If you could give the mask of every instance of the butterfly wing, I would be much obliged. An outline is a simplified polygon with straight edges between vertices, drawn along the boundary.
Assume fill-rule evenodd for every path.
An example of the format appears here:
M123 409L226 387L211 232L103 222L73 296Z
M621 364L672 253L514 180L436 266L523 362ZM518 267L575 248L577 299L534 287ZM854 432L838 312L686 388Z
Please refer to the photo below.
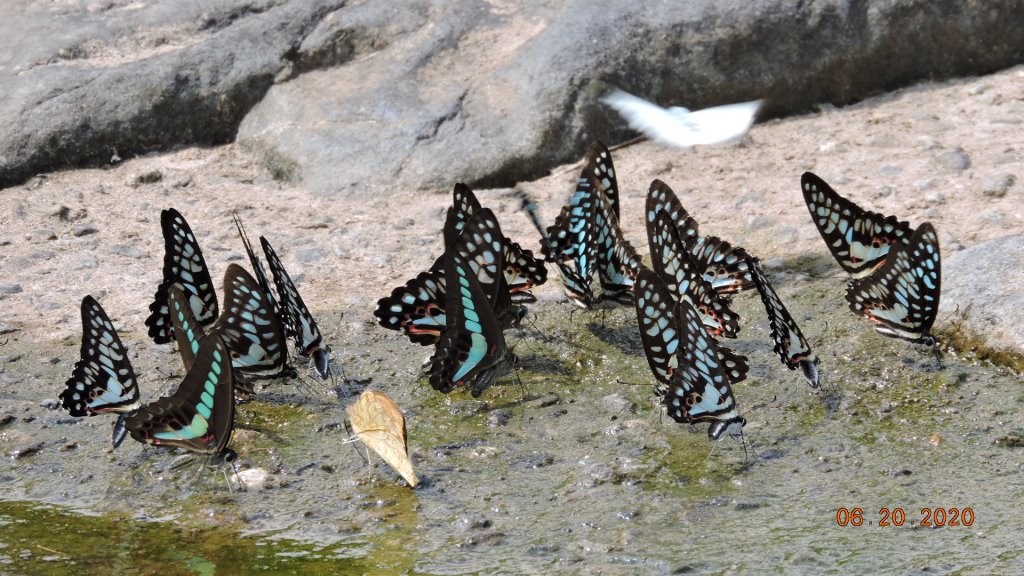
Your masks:
M645 207L645 214L648 227L652 226L659 212L666 212L669 220L676 228L677 234L685 246L697 268L704 277L719 294L727 295L747 289L753 286L746 260L748 255L744 249L733 245L717 237L700 237L699 232L699 224L687 212L672 189L662 181L655 179L650 186Z
M434 389L446 393L458 387L470 387L473 396L477 397L499 377L507 373L513 359L507 349L502 331L472 267L458 251L448 251L444 263L446 282L449 288L446 293L446 327L437 343L435 353L431 358L430 383Z
M293 339L297 349L302 356L311 357L318 372L322 379L327 379L330 375L329 356L327 350L322 346L323 338L315 320L305 304L277 254L265 237L261 236L260 241L274 280L280 300L285 330Z
M739 435L746 422L739 414L731 388L725 360L716 341L705 330L700 316L688 302L682 301L676 304L675 313L680 336L679 353L679 367L663 400L669 415L678 422L692 423L706 421L712 422L708 432L710 438L717 441L724 434Z
M488 297L494 314L502 326L506 327L516 323L525 313L525 307L513 306L504 273L504 248L505 240L496 217L490 209L484 208L476 212L470 219L451 249L459 253L472 270L481 288Z
M864 210L854 203L838 194L823 180L813 173L805 172L801 179L801 186L807 207L818 230L838 264L854 278L861 278L870 274L885 259L896 242L906 242L913 234L909 224L896 218Z
M172 208L161 212L161 225L165 242L165 251L162 282L158 287L154 297L154 301L149 308L151 312L145 323L149 328L149 336L158 344L171 342L169 310L167 300L167 290L173 284L180 284L187 297L197 319L204 326L209 326L216 321L218 314L218 304L211 277L200 248L188 224L179 212Z
M378 323L385 328L403 331L412 342L424 345L431 345L435 343L446 325L445 308L445 279L442 259L439 258L430 270L419 274L404 285L395 288L390 295L378 301L374 314L378 319Z
M185 369L189 370L193 365L200 346L200 341L206 336L206 332L196 319L184 293L179 285L171 285L168 291L168 300L170 311L170 317L173 331Z
M700 314L706 327L713 335L735 338L740 328L738 315L731 310L727 299L716 292L708 281L701 275L671 221L668 212L659 211L653 221L648 221L647 229L653 267L676 300L685 299L691 303Z
M666 386L670 384L678 366L678 356L679 336L674 317L675 299L656 273L645 267L641 267L637 274L634 300L643 349L652 372L657 380Z
M775 344L774 350L780 357L784 365L791 370L800 368L811 387L815 389L819 388L818 371L819 358L813 353L810 345L803 335L798 326L765 276L757 258L751 256L748 262L752 277L768 316L771 334Z
M234 222L245 247L249 261L259 285L264 291L272 305L276 305L276 301L261 261L254 251L240 220L237 215L233 215Z
M628 293L632 291L635 275L640 263L640 258L629 242L625 240L608 199L598 178L589 169L585 169L580 181L586 180L589 186L593 189L595 242L597 246L597 266L598 274L604 294L602 298L615 300L627 303L632 299Z
M614 166L609 150L601 141L594 141L588 150L585 161L585 166L589 168L603 188L607 197L611 212L617 220L621 219L620 213L619 194Z
M279 318L259 284L245 269L236 264L230 264L225 274L224 281L225 303L223 313L212 331L222 336L230 354L234 370L248 377L267 378L283 376L290 374L284 330Z
M850 281L846 294L851 310L877 323L876 330L882 334L932 346L936 342L930 331L935 320L939 306L941 274L940 249L937 235L932 225L926 222L920 225L905 245L897 245L885 261L868 277Z
M219 335L212 335L202 340L195 362L176 392L143 407L134 415L127 419L126 425L132 437L139 442L163 446L176 447L203 454L220 454L225 451L233 429L234 409L234 397L231 358L224 341Z
M505 281L513 302L533 302L537 300L528 290L544 283L547 277L547 271L542 261L534 257L533 253L505 237L503 243ZM457 183L453 192L453 204L448 210L443 234L446 249L454 245L471 218L482 208L480 203L470 188L464 184Z
M59 395L63 407L73 416L91 416L107 412L127 413L139 408L139 391L135 375L124 346L104 310L92 296L85 296L81 304L83 335L79 360L75 365L72 375L65 383L65 388Z

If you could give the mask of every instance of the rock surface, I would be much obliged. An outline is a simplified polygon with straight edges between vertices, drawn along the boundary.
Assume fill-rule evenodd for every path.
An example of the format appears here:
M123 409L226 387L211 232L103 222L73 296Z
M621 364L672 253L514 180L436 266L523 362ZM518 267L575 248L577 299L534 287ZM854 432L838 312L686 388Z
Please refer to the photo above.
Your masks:
M963 327L982 338L988 346L1010 350L1019 354L1024 352L1024 294L1020 287L1024 284L1022 263L1024 263L1024 235L1017 234L984 242L948 256L943 255L942 270L942 299L940 303L940 318L953 313L964 322Z
M319 192L363 193L368 188L394 194L408 189L447 188L456 179L483 186L498 186L538 177L559 163L575 158L595 136L613 142L631 135L618 117L598 103L597 97L612 84L663 104L681 103L693 108L745 99L766 98L765 117L807 110L817 102L845 103L922 78L984 73L1022 61L1024 40L1015 24L1024 18L1024 6L1014 0L967 4L954 0L756 0L614 3L531 1L514 5L465 0L392 3L333 0L230 0L139 3L121 0L55 6L17 0L0 7L0 116L0 187L20 182L38 172L71 165L103 165L120 158L190 144L214 144L239 138L276 176Z

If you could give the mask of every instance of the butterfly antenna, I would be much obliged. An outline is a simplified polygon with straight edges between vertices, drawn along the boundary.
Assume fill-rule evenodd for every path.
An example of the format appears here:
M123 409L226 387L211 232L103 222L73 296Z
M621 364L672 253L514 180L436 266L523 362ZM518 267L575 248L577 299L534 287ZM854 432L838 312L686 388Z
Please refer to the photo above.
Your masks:
M712 446L710 451L705 459L705 463L710 460L712 456L716 450L718 445L718 442L712 442Z

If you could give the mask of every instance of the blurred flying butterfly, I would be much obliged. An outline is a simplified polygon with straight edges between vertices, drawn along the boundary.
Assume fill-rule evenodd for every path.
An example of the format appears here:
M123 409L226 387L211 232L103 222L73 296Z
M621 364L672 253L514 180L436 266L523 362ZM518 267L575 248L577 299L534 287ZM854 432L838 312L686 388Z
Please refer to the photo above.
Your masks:
M712 107L694 111L678 106L664 108L618 89L614 89L601 97L601 101L616 109L627 121L630 127L639 131L649 138L663 144L679 148L728 142L742 137L751 127L761 104L761 100Z
M536 301L535 297L529 290L546 282L547 270L542 261L534 257L532 252L523 248L517 243L505 237L502 244L503 252L505 281L511 296L512 302L523 303ZM455 184L453 195L453 205L448 209L444 232L445 249L451 247L462 233L467 223L482 207L473 192L464 184Z
M906 243L913 233L909 224L896 218L864 210L849 200L841 196L819 177L806 171L801 178L802 190L807 207L818 230L838 264L854 278L862 278L870 274L885 259L896 243Z
M739 415L730 385L731 379L726 367L726 359L716 340L708 334L699 315L687 301L679 301L675 309L676 325L679 330L679 369L675 373L663 400L669 415L678 422L692 423L710 421L708 432L709 439L716 441L726 434L733 436L742 436L742 429L747 420Z
M637 273L635 301L641 340L648 363L656 379L663 385L673 385L681 366L690 361L689 356L684 356L682 346L688 345L688 341L681 341L685 330L680 324L682 319L677 317L677 300L664 284L658 274L642 266ZM716 365L732 384L743 380L748 372L748 366L744 357L727 348L714 343Z
M714 335L734 338L740 329L739 316L730 309L728 300L714 290L709 282L702 276L680 237L667 212L659 211L653 221L648 221L647 230L653 267L676 300L687 299L701 316L706 328Z
M87 295L82 299L81 310L83 334L79 360L59 397L64 408L74 417L89 416L111 412L119 415L113 431L113 445L116 449L126 436L125 419L139 408L139 387L125 348L104 310L92 296Z
M260 241L274 279L280 299L281 317L288 334L292 336L299 354L310 359L322 379L331 377L330 358L330 350L323 345L323 338L315 320L304 303L295 286L273 248L265 237L261 236Z
M444 268L448 253L460 253L468 264L490 300L491 306L502 328L517 324L526 312L522 306L513 305L502 270L504 237L496 218L490 209L482 208L474 214L445 254L438 258L429 271L420 274L402 286L395 288L390 296L380 299L374 313L380 325L388 329L401 330L414 342L424 345L434 344L445 327L446 277ZM450 217L446 223L446 231L456 222Z
M192 452L217 456L228 462L235 460L236 453L227 447L233 428L235 406L230 355L222 338L215 333L202 340L194 363L175 393L144 406L126 420L126 426L134 440L160 446L179 447Z
M224 279L224 311L210 332L221 335L229 352L235 374L235 384L242 392L251 393L251 388L242 385L256 379L287 377L296 377L295 371L288 363L287 344L282 323L267 296L256 280L244 268L232 262L227 269Z
M654 179L650 186L646 203L646 220L649 227L660 211L669 215L669 221L676 227L678 235L683 242L692 259L705 278L718 293L728 295L753 287L746 261L748 254L742 247L735 246L715 236L701 237L697 221L689 216L672 189L660 180Z
M515 357L507 348L502 331L491 308L490 301L471 266L462 254L457 251L448 251L445 256L444 267L446 283L449 288L446 293L445 310L446 326L437 342L435 352L431 359L430 380L432 387L441 392L447 393L458 387L470 388L473 397L477 397L498 378L508 373L515 362ZM500 270L501 253L499 250L497 263Z
M932 225L928 222L921 224L905 244L896 244L886 259L871 275L864 278L850 280L846 294L851 310L866 317L876 323L875 329L881 334L935 347L936 339L930 332L938 311L940 296L941 270L940 253L938 237Z
M798 326L765 276L756 257L750 256L748 263L752 276L768 315L772 338L775 343L774 350L780 357L783 364L791 370L800 369L811 387L816 390L819 388L819 375L818 371L819 359L813 352Z
M172 208L161 211L161 225L165 242L165 250L162 282L158 287L154 297L154 301L149 307L151 313L145 322L149 329L149 335L157 344L170 343L173 338L170 329L167 301L167 290L170 285L179 284L188 298L191 307L196 317L203 326L213 325L218 316L218 304L210 274L201 250L188 224L179 212Z

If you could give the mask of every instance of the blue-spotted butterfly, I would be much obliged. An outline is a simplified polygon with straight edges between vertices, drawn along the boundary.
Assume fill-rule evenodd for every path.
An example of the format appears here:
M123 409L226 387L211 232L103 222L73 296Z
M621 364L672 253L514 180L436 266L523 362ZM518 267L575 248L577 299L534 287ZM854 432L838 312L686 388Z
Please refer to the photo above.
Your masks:
M220 335L212 334L201 341L195 361L175 393L144 406L126 420L126 426L133 439L140 442L169 447L178 447L197 453L217 456L230 463L237 455L227 447L233 429L235 402L234 398L232 365L227 347Z
M938 311L941 285L941 263L938 237L932 225L926 222L920 225L906 243L897 243L889 253L886 259L870 276L849 281L846 296L852 311L876 323L875 330L884 335L899 338L930 347L936 346L936 339L930 332Z
M649 227L660 211L666 213L694 262L705 278L718 293L728 295L753 287L746 260L748 254L742 247L735 246L717 237L710 236L700 237L698 224L684 209L673 190L662 181L655 179L650 185L645 207L647 223Z
M578 180L576 189L569 204L563 208L553 224L542 235L546 240L542 248L545 258L559 265L567 294L572 301L584 308L590 308L596 302L590 284L594 270L598 273L603 292L601 298L626 303L630 302L634 276L641 260L632 246L624 239L615 216L613 206L592 166L585 166ZM571 263L573 268L566 267Z
M167 289L174 284L179 284L187 296L191 307L198 321L204 326L212 325L218 317L218 304L210 274L197 241L188 224L178 211L173 208L161 211L161 225L165 243L165 250L163 270L163 279L154 296L154 301L149 308L151 313L145 322L149 329L149 336L158 344L169 343L174 339L170 329L167 300Z
M420 274L402 286L395 288L389 296L379 300L374 312L379 324L385 328L402 331L414 342L424 345L434 344L446 326L445 308L446 290L445 262L448 253L460 253L473 271L489 298L496 317L503 328L516 324L525 312L524 307L513 305L502 269L504 237L496 218L490 209L482 208L474 214L445 254L436 260L429 271ZM446 220L446 230L454 226L455 218Z
M806 171L800 180L805 201L815 225L838 264L854 278L861 278L868 275L885 260L896 242L906 243L913 231L908 223L899 220L894 216L887 216L864 210L854 203L841 196L819 177Z
M279 317L266 294L255 279L243 268L237 264L231 263L224 276L224 310L209 333L222 336L229 352L235 374L235 382L240 391L251 394L252 389L247 386L252 380L296 376L295 369L288 365L288 355L284 329Z
M703 276L687 250L667 212L658 211L653 221L648 221L647 230L653 267L676 300L686 299L700 314L706 327L713 335L734 338L740 329L739 316L730 309L729 302L726 297L717 293Z
M678 372L684 364L691 361L687 355L693 353L682 349L692 344L693 332L680 325L682 319L678 317L677 299L668 289L658 274L645 267L641 266L637 274L635 303L641 340L648 363L656 379L663 385L670 386L678 379ZM714 359L729 381L735 383L744 379L748 371L748 366L744 357L727 348L714 343ZM686 339L688 331L690 340ZM665 393L662 388L659 394Z
M621 219L619 201L619 195L616 175L612 158L608 149L601 141L594 141L588 150L585 160L584 165L591 168L591 170L603 187L611 209L617 221Z
M249 261L256 279L262 289L267 296L272 306L277 307L279 315L282 315L282 322L285 321L269 282L261 261L255 252L248 238L241 221L237 214L233 214L233 219L240 237L246 250Z
M206 337L206 331L196 319L188 302L187 298L179 285L175 284L168 288L168 301L170 317L174 335L177 342L180 354L186 371L192 367L199 349L201 340Z
M300 355L310 359L321 378L326 379L331 376L329 348L323 345L323 338L315 320L304 303L295 286L273 248L265 237L261 236L260 241L274 280L280 300L281 317L287 332L293 339Z
M445 394L459 387L470 388L473 397L477 397L498 378L508 373L515 362L515 356L507 349L503 334L490 304L490 300L468 260L459 251L447 251L443 265L447 287L445 305L446 326L437 342L435 352L431 359L430 376L431 387ZM501 270L501 254L499 250L497 266Z
M775 344L774 350L780 357L783 364L791 370L800 369L811 387L816 390L819 388L819 359L802 333L798 326L765 276L756 257L750 256L748 263L751 274L769 319L771 334Z
M115 413L119 415L113 431L113 447L118 447L126 435L124 424L127 416L135 412L140 406L138 384L125 348L103 308L93 297L87 295L82 299L81 310L83 334L79 360L59 397L64 408L74 417L91 416L104 413Z
M529 290L546 282L547 270L542 261L535 258L531 251L523 248L517 243L505 237L502 243L505 281L513 303L535 302L536 298ZM453 204L448 210L443 234L446 249L455 244L469 221L482 207L472 190L464 184L458 182L453 189Z
M675 420L682 423L711 422L708 431L709 440L716 441L727 435L740 437L747 420L740 415L729 382L734 382L728 373L726 361L716 340L708 334L699 315L687 301L679 301L675 308L676 325L679 331L679 369L675 373L663 400L669 415Z

